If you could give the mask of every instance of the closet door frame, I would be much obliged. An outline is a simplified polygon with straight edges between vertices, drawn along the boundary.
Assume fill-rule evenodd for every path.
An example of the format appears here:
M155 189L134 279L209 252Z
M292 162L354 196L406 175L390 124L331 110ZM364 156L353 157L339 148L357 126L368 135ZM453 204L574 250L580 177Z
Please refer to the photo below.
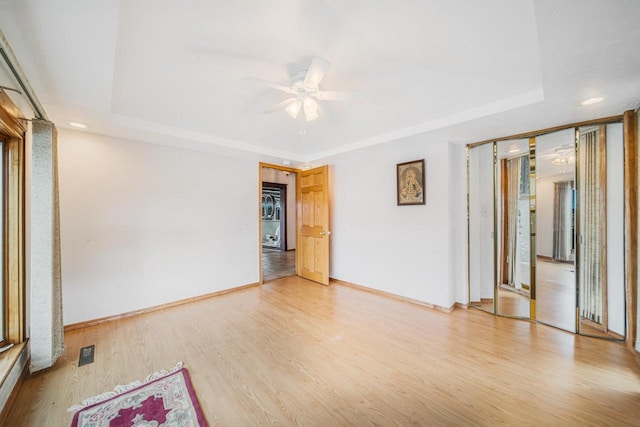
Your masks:
M531 256L530 267L530 321L536 321L536 238L535 234L536 220L536 198L535 194L536 160L536 137L554 132L573 128L575 132L575 151L577 159L579 140L579 128L584 126L623 123L624 165L624 211L625 295L625 342L630 348L634 347L637 333L636 329L638 296L638 247L637 243L638 229L638 150L637 146L638 132L638 120L636 111L628 110L624 114L560 126L467 144L467 157L471 148L486 144L493 144L494 219L494 234L497 227L497 214L498 194L495 187L497 182L497 143L501 141L529 138L530 170L530 249ZM580 324L578 276L580 265L580 258L577 250L575 263L576 279L576 299L575 303L576 321L576 331L580 332ZM494 235L494 315L498 315L497 298L498 274L497 268L498 242ZM578 206L580 200L576 200L575 228L578 229L580 218ZM467 170L467 211L469 215L469 178ZM468 263L470 258L470 244L469 239L467 243ZM468 283L468 295L470 299L470 277Z

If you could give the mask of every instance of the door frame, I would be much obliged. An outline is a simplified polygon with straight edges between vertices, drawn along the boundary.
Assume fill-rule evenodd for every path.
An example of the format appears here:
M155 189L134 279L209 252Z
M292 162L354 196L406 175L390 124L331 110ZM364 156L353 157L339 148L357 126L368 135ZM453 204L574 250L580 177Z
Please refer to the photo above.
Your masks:
M300 184L300 176L301 170L295 168L268 163L263 162L259 162L258 185L258 201L257 205L258 221L258 245L259 251L258 255L259 267L259 284L262 285L264 283L263 278L262 253L262 210L261 208L262 196L263 168L267 168L285 171L295 174L295 197L296 211L295 213L297 222L297 209ZM296 224L295 231L296 251L296 255L294 258L296 275L299 275L298 262L298 224ZM290 215L293 213L287 213Z

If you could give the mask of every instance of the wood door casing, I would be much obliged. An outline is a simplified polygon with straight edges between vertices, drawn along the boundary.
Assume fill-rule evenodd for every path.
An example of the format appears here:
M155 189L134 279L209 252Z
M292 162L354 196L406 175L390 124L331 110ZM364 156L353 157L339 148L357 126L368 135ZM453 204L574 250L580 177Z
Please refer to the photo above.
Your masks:
M300 172L299 195L297 199L298 228L297 275L312 280L325 285L329 285L329 210L328 165Z

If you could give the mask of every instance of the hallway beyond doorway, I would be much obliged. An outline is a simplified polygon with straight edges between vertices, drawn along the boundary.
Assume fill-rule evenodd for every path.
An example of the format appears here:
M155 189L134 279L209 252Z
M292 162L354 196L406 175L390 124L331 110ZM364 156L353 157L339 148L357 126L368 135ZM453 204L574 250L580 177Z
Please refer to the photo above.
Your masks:
M263 281L268 281L283 277L295 275L295 250L287 251L281 251L276 249L264 248L263 246L262 254Z

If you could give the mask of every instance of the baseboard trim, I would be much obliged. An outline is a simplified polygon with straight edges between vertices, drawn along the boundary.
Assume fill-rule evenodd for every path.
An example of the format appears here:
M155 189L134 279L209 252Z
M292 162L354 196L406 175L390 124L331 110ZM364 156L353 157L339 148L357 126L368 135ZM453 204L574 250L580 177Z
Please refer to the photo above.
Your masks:
M468 304L464 304L459 302L457 302L454 304L454 308L457 308L466 310L470 307L469 306Z
M494 298L481 298L478 300L470 301L470 304L482 304L493 303ZM463 304L461 303L456 303L459 304Z
M142 315L200 301L219 296L244 290L253 287L260 286L259 282L249 284L231 288L206 294L146 308L111 316L70 324L64 326L64 332L68 332L85 328L99 325L123 319Z
M553 263L570 264L574 264L574 261L570 260L567 261L554 259L553 257L542 255L536 255L536 258L541 260L544 261Z
M408 303L422 307L448 313L452 312L457 307L467 307L460 303L455 303L449 307L445 307L407 297L385 291L383 291L368 287L356 284L333 278L330 278L330 283L349 287L381 296L399 301Z

